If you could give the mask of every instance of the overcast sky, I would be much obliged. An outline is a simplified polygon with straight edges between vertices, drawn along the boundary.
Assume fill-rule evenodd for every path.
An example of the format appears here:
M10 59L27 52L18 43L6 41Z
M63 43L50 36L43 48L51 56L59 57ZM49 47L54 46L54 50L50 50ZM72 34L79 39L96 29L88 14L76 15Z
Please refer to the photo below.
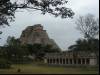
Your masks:
M41 24L43 25L45 30L47 30L47 32L50 38L54 39L57 44L59 45L62 50L67 50L67 49L70 45L74 44L76 40L83 37L80 33L76 28L75 22L76 18L78 18L79 15L85 15L89 13L90 13L96 16L97 17L99 17L99 0L67 0L69 1L67 7L71 8L75 13L75 15L73 19L66 19L56 18L51 15L46 14L48 15L44 15L46 16L39 14L42 12L36 11L32 12L24 11L23 13L21 9L20 12L16 12L15 16L16 16L15 22L11 23L10 22L11 26L3 28L0 29L1 30L3 31L3 34L1 35L0 36L2 39L0 39L0 45L4 45L6 42L7 37L10 36L16 36L14 37L19 38L21 34L22 30L24 30L27 26L31 26L35 24Z

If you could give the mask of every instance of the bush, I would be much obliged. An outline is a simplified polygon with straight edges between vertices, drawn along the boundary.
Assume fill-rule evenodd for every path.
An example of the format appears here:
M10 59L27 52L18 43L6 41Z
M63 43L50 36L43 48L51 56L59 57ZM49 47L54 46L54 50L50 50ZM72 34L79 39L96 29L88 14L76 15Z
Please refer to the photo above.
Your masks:
M0 68L10 68L11 66L11 62L6 59L2 58L0 58Z
M26 64L34 62L33 61L33 60L27 57L21 58L23 57L18 58L14 57L16 58L12 58L11 61L13 64Z

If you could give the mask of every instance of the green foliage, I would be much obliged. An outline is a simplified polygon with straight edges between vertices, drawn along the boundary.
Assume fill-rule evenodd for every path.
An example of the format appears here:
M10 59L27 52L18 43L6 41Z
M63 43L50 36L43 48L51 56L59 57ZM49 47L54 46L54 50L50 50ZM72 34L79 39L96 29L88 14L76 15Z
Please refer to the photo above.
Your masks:
M7 44L5 46L7 54L7 59L8 59L14 63L21 63L28 62L31 61L27 58L29 54L29 52L27 48L27 47L20 45L20 43L19 39L15 39L15 37L8 37L7 42Z
M16 46L16 47L20 45L20 43L19 39L15 39L15 37L8 36L7 41L6 47L7 45L10 46Z
M99 40L97 39L81 39L77 40L75 45L71 45L69 48L70 51L74 51L75 52L79 51L92 52L96 54L97 62L98 65L99 63Z
M25 63L26 61L26 63L30 61L31 62L32 61L29 57L29 56L33 56L36 60L42 60L47 52L48 53L60 52L60 50L58 49L51 48L53 47L50 45L44 45L40 44L28 45L30 44L26 45L21 45L19 39L15 39L15 37L9 37L8 36L7 43L5 46L5 51L3 52L7 52L6 55L7 59L8 59L14 63Z
M76 51L84 51L97 52L99 51L99 40L97 39L86 39L88 40L84 39L80 39L76 41L76 44L69 47L69 50Z
M31 55L34 54L37 60L38 59L43 59L46 53L50 53L59 52L61 51L58 49L53 49L51 45L43 45L39 44L35 44L33 45L27 45L29 51Z
M11 62L6 59L2 58L0 58L0 68L10 68L11 66Z
M42 12L42 14L44 14L48 13L54 15L55 17L60 16L63 18L73 17L74 13L71 9L64 6L65 5L66 5L68 1L64 0L20 0L22 1L18 0L0 0L0 25L9 25L10 20L11 21L14 21L15 15L16 10L19 9L27 9L34 10L38 10Z

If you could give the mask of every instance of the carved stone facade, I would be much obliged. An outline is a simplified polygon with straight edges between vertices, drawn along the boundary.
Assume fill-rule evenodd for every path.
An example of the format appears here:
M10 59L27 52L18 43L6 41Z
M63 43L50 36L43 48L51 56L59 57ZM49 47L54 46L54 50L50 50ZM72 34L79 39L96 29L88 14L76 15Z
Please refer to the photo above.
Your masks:
M60 49L58 45L57 45L53 39L50 39L46 31L47 30L44 30L42 25L40 24L36 24L38 25L30 26L29 26L23 31L21 36L20 39L22 45L27 44L32 44L30 45L37 44L50 45L52 45L53 48Z
M45 56L44 61L46 64L55 65L75 65L73 66L78 65L76 66L81 65L96 65L97 63L97 59L95 54L94 53L86 52L74 52L76 53L72 52L64 52L60 53L50 53Z

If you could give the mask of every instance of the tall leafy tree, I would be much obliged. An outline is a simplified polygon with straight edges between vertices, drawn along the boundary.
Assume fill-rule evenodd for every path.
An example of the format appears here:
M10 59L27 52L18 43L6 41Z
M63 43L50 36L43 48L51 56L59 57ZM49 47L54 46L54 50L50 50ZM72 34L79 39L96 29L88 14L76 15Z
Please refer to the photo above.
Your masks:
M8 36L6 45L11 46L19 46L20 44L20 43L19 39L15 39L15 37Z
M44 57L46 53L51 53L60 52L60 50L58 49L51 48L53 47L50 45L45 45L39 44L29 45L28 43L27 47L31 55L35 55L35 58L38 59L43 59L43 57Z
M19 39L15 39L15 37L8 37L7 42L8 43L4 46L8 49L6 49L8 54L7 53L9 59L10 58L14 58L15 60L21 58L22 60L24 56L28 57L29 55L33 56L34 54L35 58L36 59L43 59L43 58L47 52L48 53L60 52L60 50L59 49L55 49L51 47L53 46L49 45L36 44L32 45L28 44L29 45L21 45Z
M19 39L15 39L15 37L8 37L7 41L7 45L6 43L5 48L7 48L6 51L7 51L8 59L14 61L12 60L16 61L20 62L18 61L22 61L27 58L23 58L26 57L29 55L29 51L28 51L27 47L23 46L20 45L20 43Z
M80 39L78 40L77 40L75 45L71 45L69 48L69 50L74 51L84 51L97 52L99 51L99 40L97 39L90 39L88 40L84 39Z
M7 51L4 47L0 47L0 68L10 68L11 67L11 63L8 59Z
M11 21L14 21L15 16L14 15L16 11L16 10L21 9L27 9L38 10L42 12L42 14L50 13L51 14L55 16L56 17L61 16L63 18L73 17L74 13L71 9L64 6L65 5L66 5L68 1L64 0L0 0L0 25L9 25L10 20Z
M97 39L87 39L89 40L85 39L80 39L76 41L76 44L70 46L69 49L71 51L76 52L76 56L78 51L82 51L91 53L91 52L95 53L95 54L97 58L97 64L99 64L99 40Z

